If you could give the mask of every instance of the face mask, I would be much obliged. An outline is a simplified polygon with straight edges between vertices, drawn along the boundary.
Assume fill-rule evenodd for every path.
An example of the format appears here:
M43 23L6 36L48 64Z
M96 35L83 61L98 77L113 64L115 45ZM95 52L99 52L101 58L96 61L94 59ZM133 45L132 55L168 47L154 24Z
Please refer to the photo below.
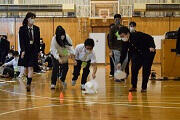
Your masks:
M120 20L116 20L116 25L119 25L120 24Z
M127 42L129 40L126 38L122 38L122 41Z
M61 35L61 40L64 40L65 39L65 35Z
M130 27L130 32L134 32L135 30L135 28L134 27Z
M86 51L88 54L92 52L91 51L86 49Z
M9 54L8 53L8 57L10 58L14 55Z
M29 24L32 24L33 25L35 21L34 19L30 18L28 20Z

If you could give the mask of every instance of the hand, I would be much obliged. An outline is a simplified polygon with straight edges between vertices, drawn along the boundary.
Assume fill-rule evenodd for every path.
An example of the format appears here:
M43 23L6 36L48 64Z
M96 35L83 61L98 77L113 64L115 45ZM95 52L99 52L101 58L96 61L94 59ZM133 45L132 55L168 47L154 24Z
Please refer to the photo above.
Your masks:
M150 52L155 52L155 48L149 48L150 50Z
M69 58L72 59L76 58L75 57L75 55L74 54L70 54Z
M59 63L62 64L62 60L60 59L58 59Z
M119 64L121 63L117 64L117 69L119 70L121 68L121 64Z
M94 79L96 78L96 74L94 72L92 75L93 80Z
M74 61L74 66L77 66L77 61Z
M22 52L21 57L23 60L25 53L25 52Z
M110 51L109 54L110 58L113 54L112 51Z

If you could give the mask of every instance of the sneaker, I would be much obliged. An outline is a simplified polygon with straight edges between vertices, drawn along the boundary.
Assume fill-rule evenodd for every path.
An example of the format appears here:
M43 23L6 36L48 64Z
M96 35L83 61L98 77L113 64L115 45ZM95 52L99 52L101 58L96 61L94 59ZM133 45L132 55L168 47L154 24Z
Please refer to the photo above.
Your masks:
M146 89L142 89L141 92L143 93L148 91Z
M136 92L137 91L136 88L131 88L130 87L129 92Z
M76 82L75 80L72 80L72 86L75 86Z
M81 90L85 90L85 84L82 84L81 86Z
M119 79L115 79L115 82L123 82Z
M62 82L63 86L63 88L67 88L67 83L66 82Z
M114 75L110 74L109 77L114 77Z
M30 85L27 85L26 88L27 92L30 92Z
M55 89L55 85L52 84L51 87L51 89Z

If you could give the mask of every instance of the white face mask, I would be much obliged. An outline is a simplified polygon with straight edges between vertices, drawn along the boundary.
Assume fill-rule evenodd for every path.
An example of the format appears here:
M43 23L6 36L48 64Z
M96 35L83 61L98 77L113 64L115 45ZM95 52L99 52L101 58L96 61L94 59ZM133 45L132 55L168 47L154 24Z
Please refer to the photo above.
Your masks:
M135 28L134 27L130 27L130 32L134 32L135 30Z
M88 54L92 52L91 51L86 49L86 51Z
M35 19L29 18L28 20L29 24L33 25L35 21Z
M127 42L129 40L126 38L122 38L121 37L122 41Z
M61 35L61 40L64 40L65 39L65 35Z

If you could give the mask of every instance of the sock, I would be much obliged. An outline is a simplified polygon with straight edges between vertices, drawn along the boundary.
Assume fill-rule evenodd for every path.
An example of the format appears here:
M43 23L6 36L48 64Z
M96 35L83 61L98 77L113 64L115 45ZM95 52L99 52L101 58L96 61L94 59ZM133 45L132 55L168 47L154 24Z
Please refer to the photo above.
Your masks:
M33 78L28 78L27 76L27 85L31 85L32 79Z

